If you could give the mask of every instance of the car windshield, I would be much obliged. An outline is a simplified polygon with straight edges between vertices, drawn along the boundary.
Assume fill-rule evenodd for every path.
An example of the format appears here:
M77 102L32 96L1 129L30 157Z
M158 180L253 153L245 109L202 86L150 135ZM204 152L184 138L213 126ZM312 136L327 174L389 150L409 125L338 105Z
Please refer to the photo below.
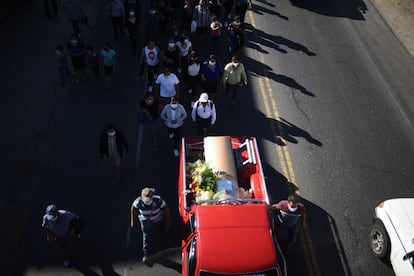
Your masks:
M232 197L234 198L213 199L209 200L208 199L204 200L196 200L196 203L199 204L230 204L228 205L237 204L256 203L263 203L266 201L263 199L259 199L255 198L247 199L238 198Z

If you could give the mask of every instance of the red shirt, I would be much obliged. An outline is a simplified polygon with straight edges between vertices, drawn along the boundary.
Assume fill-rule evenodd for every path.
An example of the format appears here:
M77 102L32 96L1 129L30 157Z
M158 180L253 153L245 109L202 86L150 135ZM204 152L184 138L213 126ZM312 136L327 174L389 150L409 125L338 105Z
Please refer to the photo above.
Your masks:
M297 225L301 216L306 214L305 206L301 203L297 203L297 209L293 212L292 213L289 209L288 201L287 200L283 200L278 203L273 205L273 207L279 210L281 215L280 218L282 220L282 224L287 227L292 227Z

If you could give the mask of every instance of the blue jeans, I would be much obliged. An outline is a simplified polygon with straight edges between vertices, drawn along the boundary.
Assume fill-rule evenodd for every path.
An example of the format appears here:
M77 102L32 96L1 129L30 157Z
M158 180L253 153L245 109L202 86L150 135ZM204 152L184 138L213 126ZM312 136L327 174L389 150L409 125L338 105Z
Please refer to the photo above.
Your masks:
M164 226L163 221L157 224L151 222L147 220L140 220L142 235L142 247L144 255L152 254L153 253L157 251L160 247L160 242L162 238L163 226Z

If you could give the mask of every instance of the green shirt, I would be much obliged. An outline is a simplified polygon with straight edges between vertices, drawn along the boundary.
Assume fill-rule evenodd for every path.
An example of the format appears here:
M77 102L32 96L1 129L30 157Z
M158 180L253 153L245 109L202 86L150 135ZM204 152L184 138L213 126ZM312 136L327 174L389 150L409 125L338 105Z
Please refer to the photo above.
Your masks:
M244 67L245 66L241 63L236 67L234 67L232 63L229 63L225 66L224 71L223 80L224 84L236 85L242 81L242 78L245 82L247 80L247 76Z

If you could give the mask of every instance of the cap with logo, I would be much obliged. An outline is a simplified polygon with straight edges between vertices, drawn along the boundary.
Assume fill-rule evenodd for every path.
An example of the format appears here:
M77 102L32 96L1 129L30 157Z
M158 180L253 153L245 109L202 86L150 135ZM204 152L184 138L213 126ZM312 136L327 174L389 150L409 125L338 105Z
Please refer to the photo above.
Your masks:
M47 206L46 211L46 219L51 221L55 221L58 217L58 210L56 206L56 205L51 204Z

